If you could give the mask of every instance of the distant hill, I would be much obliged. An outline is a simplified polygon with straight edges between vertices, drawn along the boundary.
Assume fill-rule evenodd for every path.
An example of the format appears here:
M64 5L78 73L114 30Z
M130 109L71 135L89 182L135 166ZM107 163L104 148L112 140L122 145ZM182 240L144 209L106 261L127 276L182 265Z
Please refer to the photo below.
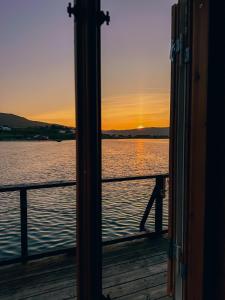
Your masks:
M37 127L41 127L50 126L53 124L50 124L42 122L34 121L12 114L4 113L0 113L0 126L7 126L11 128L22 128Z
M133 137L144 136L154 136L161 137L159 136L165 137L169 136L169 128L167 127L151 127L149 128L136 129L124 130L108 130L103 132L106 134L116 136L129 136Z
M145 137L158 138L162 137L164 138L169 137L169 128L167 127L152 127L148 128L135 129L123 130L103 130L104 139L105 138L117 138L119 137L124 138L128 137L129 138L137 137L138 138ZM69 127L61 125L53 124L30 120L23 117L12 114L4 113L0 113L0 126L5 126L9 127L13 129L23 129L34 128L32 129L55 125L58 127L65 128L69 128Z

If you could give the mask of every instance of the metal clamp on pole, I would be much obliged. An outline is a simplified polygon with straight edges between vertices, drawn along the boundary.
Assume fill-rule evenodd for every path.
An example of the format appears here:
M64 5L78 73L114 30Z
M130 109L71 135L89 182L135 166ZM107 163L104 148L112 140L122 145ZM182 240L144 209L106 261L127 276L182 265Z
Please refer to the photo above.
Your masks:
M97 16L98 22L98 23L100 26L105 23L108 25L109 25L110 21L110 16L108 11L105 13L104 11L100 11ZM78 16L78 9L76 5L74 6L73 7L71 3L72 2L68 3L67 9L67 13L68 13L70 19L73 15L75 18L75 20Z
M100 11L99 16L98 14L99 24L100 26L106 22L107 25L109 25L110 21L110 16L108 11L105 13L104 11Z
M70 19L72 16L72 15L76 17L77 17L77 7L76 6L72 6L72 4L70 3L68 3L67 12L69 16Z

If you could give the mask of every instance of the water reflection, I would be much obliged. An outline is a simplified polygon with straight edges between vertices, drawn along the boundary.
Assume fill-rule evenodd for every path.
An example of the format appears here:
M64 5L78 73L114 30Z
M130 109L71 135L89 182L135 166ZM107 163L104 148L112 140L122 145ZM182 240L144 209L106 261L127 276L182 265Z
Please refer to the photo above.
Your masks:
M40 182L58 180L69 180L75 178L75 144L72 140L60 143L50 142L2 142L0 164L3 171L0 176L0 183ZM75 191L74 187L32 191L28 192L28 229L30 254L55 248L70 247L75 244L75 226L76 222L75 205ZM164 173L168 173L168 140L103 140L103 177L117 177ZM109 239L137 232L142 215L154 185L154 180L103 184L103 239ZM0 210L1 219L0 224L0 257L11 257L19 254L20 242L19 193L0 194L1 205ZM153 214L148 223L153 225ZM165 203L165 213L167 208Z

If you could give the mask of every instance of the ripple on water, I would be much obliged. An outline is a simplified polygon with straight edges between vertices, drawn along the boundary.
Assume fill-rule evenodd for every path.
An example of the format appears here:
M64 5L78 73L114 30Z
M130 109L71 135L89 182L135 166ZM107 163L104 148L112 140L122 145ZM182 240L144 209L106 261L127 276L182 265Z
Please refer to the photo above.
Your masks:
M75 146L73 141L60 143L48 142L25 142L1 143L1 156L0 160L2 172L0 176L0 184L62 180L72 180L75 176ZM41 252L75 246L76 214L75 187L68 187L33 191L28 191L28 233L29 255ZM103 184L103 239L111 239L138 232L140 221L154 186L154 180ZM104 140L103 145L103 177L133 176L168 172L168 141L152 140ZM20 230L19 193L0 194L1 205L0 210L0 259L12 258L20 255ZM153 228L154 222L154 209L147 222L148 228ZM164 226L168 223L167 210L167 201L164 201Z

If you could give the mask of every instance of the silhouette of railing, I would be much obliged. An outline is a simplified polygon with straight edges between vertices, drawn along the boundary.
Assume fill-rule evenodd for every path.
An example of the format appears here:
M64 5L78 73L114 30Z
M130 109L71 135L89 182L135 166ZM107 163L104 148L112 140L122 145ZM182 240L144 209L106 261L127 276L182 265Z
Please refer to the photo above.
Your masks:
M165 182L168 177L168 174L161 174L157 175L141 176L132 177L110 178L102 180L102 183L110 183L134 181L155 179L155 184L154 188L147 205L140 223L140 233L119 238L115 239L108 240L103 242L103 245L107 245L114 244L124 241L132 240L142 238L147 236L152 237L158 236L162 234L167 232L167 230L163 230L163 200L165 196ZM75 248L70 248L57 250L33 255L29 255L28 248L28 225L27 221L28 217L27 206L28 199L27 194L28 191L35 190L66 187L76 186L76 181L54 181L54 182L26 184L12 185L8 185L0 186L0 193L14 192L19 191L20 195L20 219L21 229L20 227L21 235L21 256L13 259L0 261L0 265L4 265L21 261L25 263L29 260L66 253L71 253L75 251ZM146 228L146 222L154 204L155 202L155 231L151 231Z

